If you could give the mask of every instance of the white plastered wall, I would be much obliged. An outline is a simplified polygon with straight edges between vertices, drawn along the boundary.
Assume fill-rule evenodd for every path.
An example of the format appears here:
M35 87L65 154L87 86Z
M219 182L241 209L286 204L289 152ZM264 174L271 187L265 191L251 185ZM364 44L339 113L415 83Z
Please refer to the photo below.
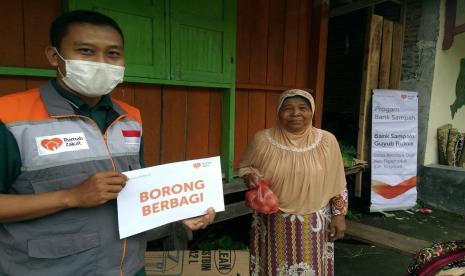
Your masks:
M460 60L465 57L465 33L458 34L454 37L454 41L451 48L447 50L442 50L442 46L444 35L445 7L445 0L441 0L440 21L439 36L437 42L434 75L432 87L431 102L430 107L426 148L424 165L438 163L437 142L437 128L449 122L460 131L465 133L465 105L458 110L453 119L451 115L450 106L455 101L456 84L460 68ZM456 25L465 24L465 0L458 0Z

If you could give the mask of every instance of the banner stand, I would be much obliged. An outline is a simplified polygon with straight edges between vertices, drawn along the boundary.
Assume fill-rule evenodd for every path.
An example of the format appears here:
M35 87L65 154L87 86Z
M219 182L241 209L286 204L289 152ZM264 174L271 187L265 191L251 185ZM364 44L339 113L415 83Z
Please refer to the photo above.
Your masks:
M376 212L396 211L403 210L407 210L412 208L416 206L416 203L412 204L401 205L389 206L370 206L370 209L369 209L371 213Z
M370 212L402 210L411 208L416 205L417 195L416 185L417 179L417 158L418 136L418 96L417 92L381 89L374 89L372 99L371 179L371 201Z

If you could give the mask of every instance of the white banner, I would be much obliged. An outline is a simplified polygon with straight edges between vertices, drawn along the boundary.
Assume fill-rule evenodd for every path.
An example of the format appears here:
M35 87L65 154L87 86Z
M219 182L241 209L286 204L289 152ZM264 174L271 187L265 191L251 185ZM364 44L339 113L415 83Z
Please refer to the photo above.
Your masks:
M417 166L418 122L418 97L416 92L411 92L395 90L389 90L375 89L373 93L372 116L371 179L371 211L383 211L403 209L408 209L416 204L417 195L416 186Z
M120 238L124 238L139 233L176 221L192 217L206 214L208 208L213 207L216 212L224 211L224 205L221 166L219 157L206 158L208 159L193 160L161 165L127 172L124 173L129 179L117 198L118 212L118 219Z

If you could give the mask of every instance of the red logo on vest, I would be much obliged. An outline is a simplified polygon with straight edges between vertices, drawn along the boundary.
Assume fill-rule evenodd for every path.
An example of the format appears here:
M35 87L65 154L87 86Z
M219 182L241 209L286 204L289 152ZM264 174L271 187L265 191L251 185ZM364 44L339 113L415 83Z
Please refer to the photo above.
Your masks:
M202 165L199 163L194 163L193 166L196 170L197 169Z
M63 140L59 138L55 138L51 139L45 139L41 141L41 146L48 150L53 151L57 150L63 143Z

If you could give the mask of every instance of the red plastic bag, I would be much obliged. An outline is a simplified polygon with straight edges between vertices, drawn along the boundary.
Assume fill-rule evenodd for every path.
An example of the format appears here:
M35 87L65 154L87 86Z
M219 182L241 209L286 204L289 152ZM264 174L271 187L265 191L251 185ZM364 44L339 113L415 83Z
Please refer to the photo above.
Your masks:
M254 188L247 192L245 196L246 198L246 203L248 207L261 213L266 214L270 214L274 213L278 211L279 204L277 196L274 194L268 186L268 180L260 180L257 187Z

